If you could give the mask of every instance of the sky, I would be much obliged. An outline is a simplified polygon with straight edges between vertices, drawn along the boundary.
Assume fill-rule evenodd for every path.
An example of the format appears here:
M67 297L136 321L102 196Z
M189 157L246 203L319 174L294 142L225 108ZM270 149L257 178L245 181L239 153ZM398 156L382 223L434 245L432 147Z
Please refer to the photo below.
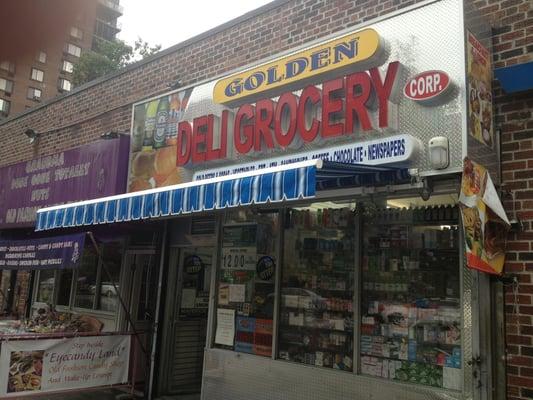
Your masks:
M148 1L134 0L121 0L120 3L124 8L123 16L118 19L123 28L117 37L132 45L139 36L151 45L161 44L162 50L197 35L268 3L273 0L152 0Z

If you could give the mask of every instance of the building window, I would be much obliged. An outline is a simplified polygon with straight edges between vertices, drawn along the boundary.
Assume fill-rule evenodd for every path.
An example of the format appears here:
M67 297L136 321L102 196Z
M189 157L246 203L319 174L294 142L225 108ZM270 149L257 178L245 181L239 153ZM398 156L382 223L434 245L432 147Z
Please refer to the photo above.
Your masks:
M8 72L13 74L15 71L15 65L13 62L7 61L1 61L0 64L0 69L1 69Z
M102 271L102 275L96 303L96 309L111 312L118 308L118 295L117 291L120 278L120 274L122 259L122 247L118 244L108 244L103 249L103 255L106 266L111 279Z
M66 60L63 60L62 65L62 70L63 72L72 73L73 71L73 67L74 67L73 63L70 62Z
M70 43L68 43L65 49L67 53L71 55L76 57L80 57L81 55L81 49L80 47Z
M36 68L32 68L31 71L31 79L36 81L43 82L44 78L44 73L43 71Z
M10 106L10 102L6 100L0 98L0 115L7 116L8 112L9 114Z
M11 94L13 89L13 82L9 80L2 78L0 78L0 90L5 92L7 94Z
M90 309L94 308L97 285L98 271L98 265L99 263L98 256L93 248L89 246L85 246L77 276L76 285L76 292L74 302L74 307Z
M60 79L59 82L59 86L60 90L65 91L70 91L71 89L71 83L69 80L65 79Z
M83 38L83 34L82 30L77 27L71 27L70 32L70 36L77 39L81 40Z
M37 53L36 60L39 61L41 63L46 63L47 56L46 52L42 51L40 51Z
M27 98L33 100L40 100L42 96L42 92L41 90L37 88L29 87L28 90L27 94Z

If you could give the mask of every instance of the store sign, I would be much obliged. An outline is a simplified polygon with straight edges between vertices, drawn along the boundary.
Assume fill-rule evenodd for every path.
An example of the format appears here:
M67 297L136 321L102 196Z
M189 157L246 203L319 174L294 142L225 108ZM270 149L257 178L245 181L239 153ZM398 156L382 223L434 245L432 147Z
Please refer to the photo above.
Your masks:
M409 79L404 88L404 95L408 98L417 102L426 103L431 101L434 102L438 98L442 98L444 94L450 86L450 78L445 72L435 70L423 72Z
M72 269L78 267L81 256L84 246L85 233L64 236L60 236L37 239L8 241L4 240L0 241L0 269L14 269L18 270L31 269Z
M124 383L128 382L130 343L130 336L114 336L78 337L74 338L6 341L2 341L0 360L0 396L18 396L25 397L46 392L96 387Z
M0 229L32 226L36 218L36 211L43 207L108 196L125 192L125 178L128 159L129 136L122 136L118 139L112 140L101 140L88 145L5 167L0 169Z
M247 270L252 271L256 269L257 253L256 247L222 247L222 264L220 268L230 270Z
M380 49L380 37L374 29L364 29L293 54L237 74L232 75L217 82L214 88L213 99L215 103L224 104L231 103L241 99L252 97L271 97L275 88L291 86L297 82L303 87L302 81L309 83L320 76L346 67L357 68L355 64L372 61L378 54Z
M324 82L321 89L312 85L305 87L299 96L290 91L282 94L277 101L266 99L259 100L255 105L249 104L240 105L232 119L228 110L223 111L219 121L212 113L192 120L178 123L177 152L177 166L186 166L227 159L232 154L242 155L261 154L289 149L297 149L308 143L315 143L337 137L352 134L356 131L369 131L376 128L385 129L391 127L391 122L389 110L391 98L395 88L400 64L392 61L387 67L383 79L378 68L371 68L368 72L357 72L347 76ZM370 117L371 98L374 94L377 98L378 110L378 122L373 122ZM343 114L343 119L338 121L337 114ZM318 107L322 111L317 115Z
M340 162L345 163L354 164L377 165L405 163L414 158L419 152L422 146L419 140L410 135L395 135L383 139L352 143L326 148L318 149L304 153L298 153L285 156L251 162L199 171L193 177L194 180L200 180L230 175L237 173L260 170L266 168L289 164L319 158L326 161Z

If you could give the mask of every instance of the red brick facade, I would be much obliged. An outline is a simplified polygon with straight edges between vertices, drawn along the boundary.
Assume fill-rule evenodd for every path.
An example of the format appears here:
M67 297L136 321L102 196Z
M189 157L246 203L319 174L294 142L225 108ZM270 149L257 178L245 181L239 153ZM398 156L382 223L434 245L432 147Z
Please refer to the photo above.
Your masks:
M61 99L0 125L0 135L4 145L0 150L0 165L5 165L62 150L93 141L103 133L113 130L121 132L129 131L132 103L165 91L179 78L183 85L189 85L361 22L416 3L416 0L368 0L364 1L330 0L305 0L284 1L280 0L264 7L262 13L244 18L179 45L151 59L95 84L90 84ZM504 188L515 196L514 206L523 224L523 232L511 234L506 272L518 274L520 284L516 297L510 286L506 295L507 363L508 399L533 398L533 200L533 91L507 96L495 81L496 109L496 125L501 131L502 173ZM529 0L474 0L474 5L486 15L493 25L494 65L497 68L513 64L533 61L533 2ZM27 126L43 134L38 146L31 146L23 133ZM513 202L510 195L505 203L508 213L512 218Z

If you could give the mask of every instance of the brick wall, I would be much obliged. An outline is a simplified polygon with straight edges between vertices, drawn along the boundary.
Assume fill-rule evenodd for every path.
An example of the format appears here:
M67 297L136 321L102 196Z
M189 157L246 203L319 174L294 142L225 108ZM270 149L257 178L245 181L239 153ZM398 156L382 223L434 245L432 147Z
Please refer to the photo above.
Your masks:
M495 81L496 124L501 130L501 139L502 181L509 194L505 196L505 208L512 219L513 201L517 216L523 223L523 232L510 234L505 272L517 274L519 281L518 287L509 286L506 290L507 391L508 399L533 399L533 304L532 300L533 290L533 161L533 91L510 95L506 94ZM493 37L494 67L499 68L515 64L533 61L533 2L529 0L485 0L473 2L490 17L493 27Z
M205 37L200 41L191 41L167 54L51 104L0 126L0 136L4 144L0 151L0 166L55 152L93 141L103 133L112 130L129 131L131 103L168 90L168 86L180 78L185 86L197 82L372 18L418 2L413 0L328 0L295 0L288 2L280 1L262 14ZM508 399L533 398L533 247L533 95L531 91L514 95L506 95L495 81L496 126L501 129L503 184L515 197L514 206L523 224L523 232L511 234L506 272L518 274L519 282L516 295L510 286L507 290L506 299L508 382ZM489 18L493 26L494 64L496 68L533 60L533 5L531 0L473 0L474 5ZM44 133L39 145L32 147L22 133L26 126ZM513 201L509 196L505 202L507 211L512 214Z

